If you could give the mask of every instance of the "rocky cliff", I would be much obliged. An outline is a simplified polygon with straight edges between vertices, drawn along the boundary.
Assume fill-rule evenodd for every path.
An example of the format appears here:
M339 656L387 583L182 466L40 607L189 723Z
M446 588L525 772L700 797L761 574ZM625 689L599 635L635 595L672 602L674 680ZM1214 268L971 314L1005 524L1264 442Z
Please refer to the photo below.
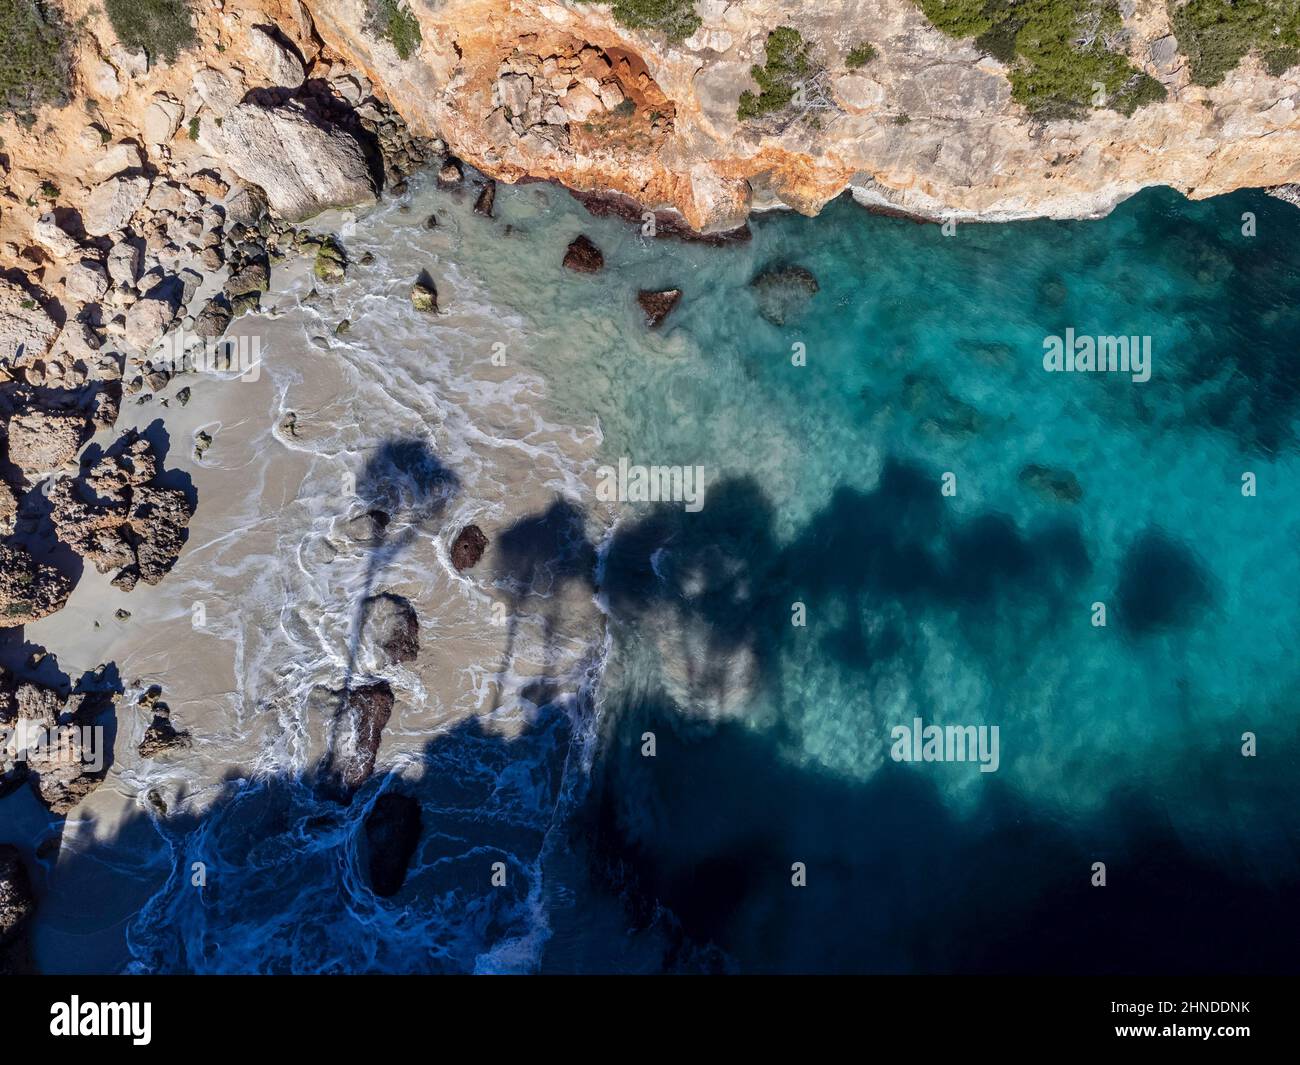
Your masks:
M812 213L848 187L860 199L924 215L999 220L1032 216L1098 216L1146 185L1168 185L1198 199L1246 186L1277 186L1300 179L1300 67L1273 78L1257 56L1248 56L1215 88L1197 86L1172 31L1165 0L1129 0L1119 6L1124 29L1118 45L1137 68L1163 83L1167 97L1127 115L1100 107L1072 120L1043 121L1012 99L1007 65L935 28L912 0L696 1L699 29L680 43L620 25L605 5L547 0L414 0L422 41L408 59L365 29L368 0L308 0L316 28L329 47L362 69L417 131L440 135L469 162L509 182L527 176L553 178L579 190L618 190L651 207L675 207L695 228L721 229L740 224L750 209L784 205ZM808 100L764 121L739 121L737 107L771 30L782 24L800 31L821 73ZM849 52L865 40L877 53L868 65L849 67Z

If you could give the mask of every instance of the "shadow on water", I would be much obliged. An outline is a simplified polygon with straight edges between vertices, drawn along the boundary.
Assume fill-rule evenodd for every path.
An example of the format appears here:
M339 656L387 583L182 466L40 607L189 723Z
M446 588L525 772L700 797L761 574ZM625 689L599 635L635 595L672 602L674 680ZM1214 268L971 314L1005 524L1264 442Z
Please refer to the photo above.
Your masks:
M979 795L958 813L926 769L886 763L866 780L845 779L788 756L789 706L774 727L700 719L651 685L605 705L592 776L572 793L572 704L543 701L519 735L494 734L473 718L429 739L417 757L362 784L350 806L323 802L308 778L231 778L204 814L135 814L158 824L150 870L161 887L129 925L137 968L150 971L457 971L533 966L540 906L551 932L540 967L567 970L1207 972L1294 970L1294 893L1300 883L1294 804L1273 788L1284 768L1266 758L1187 766L1189 776L1213 774L1240 810L1275 809L1279 820L1253 834L1249 851L1229 827L1218 840L1184 840L1159 802L1116 781L1101 808L1070 821L1033 806L1000 778L980 779ZM996 512L960 519L941 503L934 472L891 459L872 492L841 489L788 544L777 541L772 503L750 479L719 483L699 515L663 505L616 529L599 569L578 508L561 501L499 534L497 580L545 611L557 586L579 581L606 595L617 628L674 626L704 639L706 668L687 677L690 694L724 698L736 683L727 666L742 651L759 664L749 683L781 693L783 653L792 639L819 639L841 669L862 677L881 660L905 660L927 610L955 615L977 645L990 626L1037 626L1069 609L1091 562L1076 524L1059 518L1024 529ZM419 445L395 445L372 462L359 495L396 515L373 552L365 591L456 488L455 478ZM1157 551L1156 578L1125 578L1121 597L1130 616L1184 629L1198 624L1197 601L1168 595L1166 573L1187 562L1175 547L1138 542L1128 564L1139 572ZM799 635L790 623L790 603L849 603L835 623ZM52 876L76 878L90 854L67 853ZM1091 886L1094 862L1107 863L1107 887ZM794 862L806 865L807 887L791 885ZM644 733L658 737L655 758L642 756ZM869 612L884 620L867 632L860 619ZM1296 745L1278 740L1275 759ZM118 838L137 838L128 820Z

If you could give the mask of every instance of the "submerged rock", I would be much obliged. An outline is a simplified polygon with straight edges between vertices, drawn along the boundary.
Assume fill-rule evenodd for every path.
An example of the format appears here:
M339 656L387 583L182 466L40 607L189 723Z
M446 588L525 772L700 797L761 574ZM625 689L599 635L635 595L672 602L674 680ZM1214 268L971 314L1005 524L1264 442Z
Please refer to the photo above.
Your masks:
M481 559L489 543L488 538L477 525L471 524L462 529L451 545L450 555L453 566L459 571L470 569Z
M1060 502L1073 504L1082 501L1083 491L1075 475L1067 470L1062 470L1030 463L1021 469L1018 476L1019 483L1032 489L1042 496Z
M415 609L407 599L396 594L382 593L365 600L363 639L377 649L389 665L416 660L419 650L419 622Z
M377 799L365 820L365 829L369 854L368 864L371 887L375 894L381 897L391 897L403 886L410 861L419 843L422 829L422 817L419 803L413 797L393 792L386 792Z
M815 277L808 269L795 265L768 267L749 282L755 292L760 314L768 321L777 326L783 326L803 312L811 299L820 288Z
M595 273L600 271L604 265L603 255L599 248L588 238L584 235L580 235L569 244L564 257L562 265L567 268L576 272L587 273Z
M667 290L641 290L638 294L638 302L646 316L646 323L649 328L656 328L661 324L677 305L681 298L683 292L677 288Z

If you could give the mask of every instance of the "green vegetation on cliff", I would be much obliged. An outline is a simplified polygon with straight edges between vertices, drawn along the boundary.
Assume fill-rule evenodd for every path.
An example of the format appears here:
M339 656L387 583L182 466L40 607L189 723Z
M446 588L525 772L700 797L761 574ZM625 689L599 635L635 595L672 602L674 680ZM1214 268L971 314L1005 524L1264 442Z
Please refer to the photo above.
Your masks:
M191 11L185 0L106 0L105 10L116 34L121 42L129 47L143 49L151 63L163 60L173 63L182 51L192 46L197 39L191 23Z
M35 108L47 104L61 105L67 102L70 62L66 45L67 33L60 20L56 9L33 0L0 0L0 40L5 44L0 60L0 114L14 114L27 124L33 121Z
M794 99L799 83L807 78L813 70L808 45L797 30L783 25L771 31L765 44L766 61L763 66L751 66L751 75L761 89L757 95L749 89L741 93L737 115L742 121L781 110Z
M415 54L422 40L418 19L409 9L401 6L397 0L372 0L367 26L370 33L391 43L401 60L406 60Z
M681 41L695 33L701 24L701 20L695 11L694 0L583 0L583 2L609 2L614 16L619 23L630 28L659 31L674 42Z
M1300 63L1300 3L1293 0L1166 0L1175 36L1191 67L1193 83L1208 86L1217 85L1250 51L1258 51L1270 73L1277 76Z
M1008 65L1013 97L1040 118L1074 117L1091 107L1109 107L1126 114L1166 96L1164 85L1137 69L1122 51L1122 20L1114 0L916 0L928 18L941 30L954 37L975 37L977 46Z

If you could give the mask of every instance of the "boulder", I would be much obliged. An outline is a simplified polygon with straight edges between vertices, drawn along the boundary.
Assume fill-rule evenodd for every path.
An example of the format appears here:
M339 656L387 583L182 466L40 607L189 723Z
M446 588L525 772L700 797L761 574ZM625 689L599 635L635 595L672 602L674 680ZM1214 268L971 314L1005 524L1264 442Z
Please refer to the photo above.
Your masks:
M60 329L41 306L19 286L0 278L0 364L15 364L43 358L49 351Z
M760 314L768 321L777 326L783 326L803 312L814 294L820 289L814 275L804 267L793 265L782 265L767 268L754 277L750 283L755 292Z
M93 303L103 298L109 288L110 280L104 265L94 260L84 259L68 269L64 281L65 292L72 299L80 303Z
M147 351L160 341L175 320L177 311L175 303L164 294L146 296L133 303L126 313L125 339L129 345L141 351Z
M329 209L374 202L377 190L361 145L350 134L311 115L300 103L293 101L271 108L248 102L231 109L221 126L205 122L200 129L200 145L223 160L242 180L261 187L271 210L279 217L296 223Z
M128 591L140 580L157 585L176 560L184 544L193 508L184 492L157 484L158 458L149 440L130 429L92 466L83 470L78 478L60 477L49 490L50 516L60 540L104 573L118 570L113 583Z
M142 175L129 176L121 175L98 184L91 192L82 211L82 222L86 233L92 236L104 236L122 229L143 205L149 193L150 180Z
M477 525L471 524L462 529L453 542L450 551L451 561L456 570L462 571L472 568L482 557L489 543L488 538Z
M45 213L32 226L32 237L56 259L67 259L80 250L79 244L58 226L52 213Z
M479 194L474 205L474 212L490 219L493 215L496 187L495 181L489 179L485 184Z
M459 186L463 180L463 172L460 164L456 159L448 157L439 169L437 181L440 187L449 188Z
M154 716L139 745L138 752L142 758L152 759L171 751L187 749L192 746L192 738L189 732L177 730L170 720L170 711L165 704L157 704L154 708Z
M41 474L60 469L72 459L93 433L93 427L89 419L79 412L43 410L35 409L13 416L8 425L9 460L20 468L29 480L34 480Z
M365 600L362 640L375 650L374 657L391 665L417 660L419 649L419 623L415 609L405 597L389 593L382 593Z
M346 803L372 774L385 727L390 719L394 703L394 696L389 683L381 681L352 688L345 693L336 718L333 745L324 765L324 780L326 791L337 800Z
M36 905L29 878L17 848L9 844L0 844L0 945L7 944L15 938L35 911Z
M36 561L25 548L17 545L0 543L0 628L14 627L29 624L62 608L71 590L71 582L53 567Z
M377 896L388 897L394 896L404 883L410 861L418 845L422 830L422 819L420 805L414 797L394 792L385 792L375 802L365 819L365 829L368 852L368 865L371 887Z
M147 144L163 144L171 140L179 129L184 113L184 108L179 102L167 96L159 94L155 96L146 109L143 120L143 135Z
M411 300L415 310L427 313L437 313L439 309L436 289L431 282L423 279L414 283L411 293Z
M604 264L603 255L599 248L588 238L584 235L580 235L568 245L563 261L563 266L576 272L589 273L595 273L600 271Z
M642 290L638 293L637 300L644 313L647 326L651 328L657 328L677 305L681 298L683 292L677 288L666 290Z
M15 697L17 722L15 734L22 737L26 757L9 768L7 777L24 779L47 810L58 816L66 816L104 780L109 753L103 749L87 748L83 742L85 735L80 728L63 728L68 725L89 726L100 713L110 705L113 696L106 692L91 692L66 699L55 690L41 684L26 683L18 685Z
M120 285L132 285L139 279L142 268L142 251L138 245L129 241L123 240L115 244L109 252L106 261L107 272L113 283Z
M277 38L267 27L255 26L249 30L248 50L257 67L264 73L271 85L297 89L302 85L305 75L303 64L299 56Z

